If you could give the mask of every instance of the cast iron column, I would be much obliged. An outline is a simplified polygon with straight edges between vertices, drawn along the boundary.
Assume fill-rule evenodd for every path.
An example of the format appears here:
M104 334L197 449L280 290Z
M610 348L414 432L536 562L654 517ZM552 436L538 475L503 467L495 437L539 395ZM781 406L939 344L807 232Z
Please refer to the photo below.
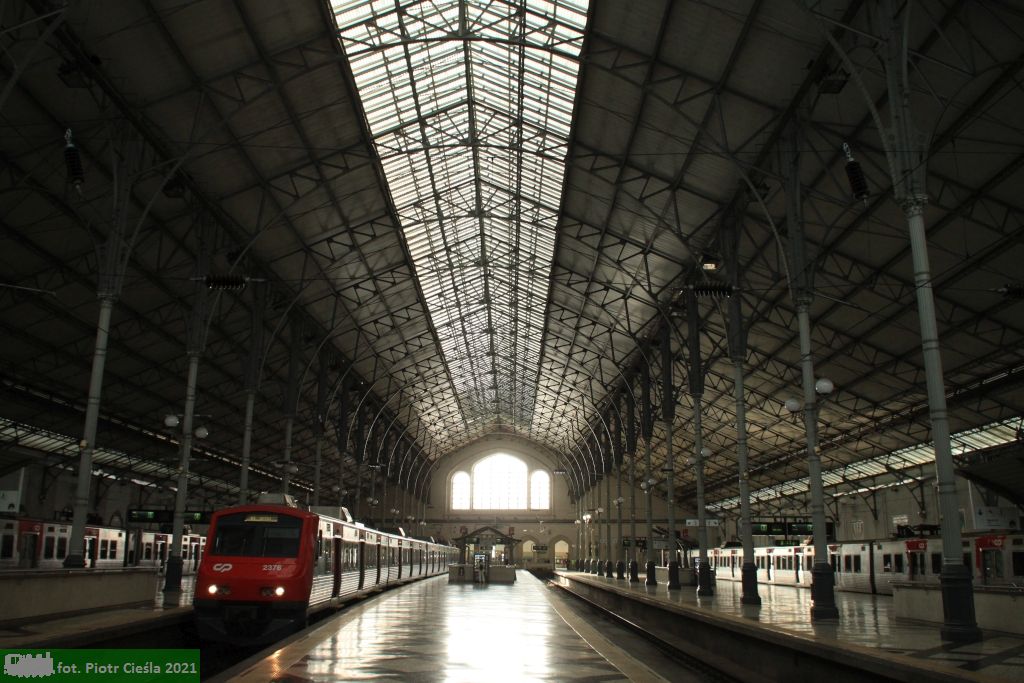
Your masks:
M645 463L645 477L644 486L646 505L646 532L647 536L645 552L646 564L646 576L645 585L650 586L657 585L656 570L656 564L653 558L653 523L652 498L651 441L653 422L650 391L650 367L648 363L644 363L644 371L642 375L641 400L641 435L644 443Z
M704 493L702 413L702 397L704 385L704 378L700 339L700 317L695 292L691 286L687 294L687 322L689 353L689 387L693 404L694 444L694 454L693 463L695 470L696 502L697 507L699 559L697 569L697 578L698 582L697 595L703 597L711 597L714 593L711 572L708 558L706 516Z
M814 373L811 346L809 308L813 295L812 265L806 258L803 230L800 173L800 132L797 123L782 142L782 164L787 183L787 220L791 284L795 298L799 334L807 460L809 476L810 508L812 520L815 557L812 573L811 596L812 600L811 619L836 619L839 615L834 594L834 574L828 560L828 553L823 485L820 458L817 452L817 438L816 429L817 411Z
M886 40L886 73L890 106L891 128L883 134L893 179L895 196L906 216L911 247L925 377L934 447L940 511L940 527L943 545L940 583L943 600L944 624L940 631L942 639L963 642L980 640L982 635L976 621L971 570L962 563L959 506L950 440L947 408L923 211L926 201L927 138L913 127L910 108L910 69L907 65L908 46L902 43L909 33L902 28L892 2L886 2L886 20L882 33ZM909 23L910 5L903 20Z
M740 211L728 212L726 219L728 224L723 226L722 235L726 243L726 257L728 261L733 292L729 302L728 339L730 356L733 364L734 392L736 417L736 444L738 480L741 514L739 534L743 553L741 575L742 587L741 604L761 605L757 584L757 570L754 558L754 547L752 535L746 422L745 417L744 366L746 351L746 331L742 315L739 285L739 241L741 232Z
M673 383L673 359L671 339L670 319L666 319L661 335L662 399L662 417L665 423L666 437L666 468L662 471L666 474L667 517L667 544L669 553L667 586L669 590L681 588L679 576L679 563L677 559L677 547L675 517L674 482L675 478L674 461L674 439L675 389Z

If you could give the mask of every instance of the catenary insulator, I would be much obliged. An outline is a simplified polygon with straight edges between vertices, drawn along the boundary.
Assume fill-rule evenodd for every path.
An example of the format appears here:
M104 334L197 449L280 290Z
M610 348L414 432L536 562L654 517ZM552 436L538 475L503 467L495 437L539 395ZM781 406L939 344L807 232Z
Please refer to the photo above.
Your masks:
M865 200L869 195L868 185L863 171L860 164L853 157L849 145L844 142L842 146L846 159L845 169L852 192L855 198L859 200Z
M82 164L81 155L77 147L73 143L71 130L67 129L65 135L66 144L64 152L68 179L77 191L79 190L84 181L84 169Z
M239 291L245 288L247 282L245 277L232 275L207 275L204 279L207 288L217 290L228 290Z

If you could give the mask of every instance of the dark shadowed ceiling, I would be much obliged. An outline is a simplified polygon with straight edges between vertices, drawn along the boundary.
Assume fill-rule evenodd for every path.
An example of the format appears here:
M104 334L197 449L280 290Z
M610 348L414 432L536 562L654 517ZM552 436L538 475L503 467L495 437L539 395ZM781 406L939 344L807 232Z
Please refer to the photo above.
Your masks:
M675 404L673 451L684 456L694 450L694 357L703 363L702 412L710 506L726 513L737 506L736 411L727 318L736 300L743 317L750 479L759 512L801 508L806 491L803 428L782 405L800 392L800 357L792 281L803 274L813 279L812 350L817 373L837 388L820 409L821 451L830 493L846 493L931 475L930 431L910 247L880 129L893 125L885 68L888 33L908 35L909 106L928 197L925 220L955 453L1013 440L1024 411L1024 306L1021 301L1024 188L1024 11L1016 3L943 0L900 4L892 22L881 3L854 0L575 2L289 0L281 3L225 1L29 2L3 4L0 63L1 412L6 468L32 456L75 463L96 336L99 286L116 294L102 397L97 465L155 483L174 476L178 435L162 426L163 415L182 412L189 350L200 355L196 411L211 435L197 445L192 467L195 496L212 503L236 499L247 389L255 394L252 489L278 486L287 415L294 414L294 487L312 488L314 442L323 437L322 498L334 499L369 466L419 492L439 459L488 434L517 434L548 450L578 495L599 471L629 467L613 447L649 373L655 407ZM794 274L786 247L801 214L809 266ZM868 195L857 199L847 178L844 142L863 169ZM693 499L693 471L677 467L674 491L686 506ZM661 334L669 336L674 396L664 397ZM667 458L665 422L657 421L651 440L657 470ZM65 131L83 160L80 184L68 173ZM207 289L207 277L240 279L241 288Z

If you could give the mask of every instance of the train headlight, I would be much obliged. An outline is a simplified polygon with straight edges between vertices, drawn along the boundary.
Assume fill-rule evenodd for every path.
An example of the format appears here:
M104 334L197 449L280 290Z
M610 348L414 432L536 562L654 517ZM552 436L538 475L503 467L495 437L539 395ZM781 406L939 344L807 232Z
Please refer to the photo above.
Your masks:
M221 585L211 584L207 589L209 594L214 595L230 595L231 593L230 587L225 585Z
M217 593L218 592L218 588L216 585L212 584L208 587L208 592L212 595Z
M283 586L279 586L274 589L274 591L275 595L279 597L284 595L285 591L284 587Z

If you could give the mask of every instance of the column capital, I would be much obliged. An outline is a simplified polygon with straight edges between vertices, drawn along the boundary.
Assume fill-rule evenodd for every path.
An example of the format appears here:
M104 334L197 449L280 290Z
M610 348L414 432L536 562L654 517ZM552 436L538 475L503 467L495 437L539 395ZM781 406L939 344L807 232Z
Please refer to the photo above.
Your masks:
M909 193L898 198L899 203L905 214L908 219L923 214L924 208L928 202L928 198L927 194L913 194Z

